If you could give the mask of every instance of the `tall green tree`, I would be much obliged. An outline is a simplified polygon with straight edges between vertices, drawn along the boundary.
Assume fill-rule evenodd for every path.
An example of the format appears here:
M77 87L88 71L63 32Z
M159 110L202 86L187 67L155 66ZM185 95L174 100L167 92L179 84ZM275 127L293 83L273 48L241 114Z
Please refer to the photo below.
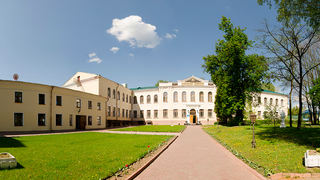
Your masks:
M217 91L215 101L215 111L220 121L227 122L230 120L236 124L243 121L245 105L247 98L251 98L253 94L261 91L262 83L267 74L268 66L265 57L256 54L246 55L246 50L252 46L253 42L249 40L246 34L243 32L246 30L239 27L234 27L230 20L223 16L219 25L219 29L224 32L224 39L216 41L215 50L216 55L209 55L203 58L205 62L203 66L206 72L211 73L211 78L217 87Z

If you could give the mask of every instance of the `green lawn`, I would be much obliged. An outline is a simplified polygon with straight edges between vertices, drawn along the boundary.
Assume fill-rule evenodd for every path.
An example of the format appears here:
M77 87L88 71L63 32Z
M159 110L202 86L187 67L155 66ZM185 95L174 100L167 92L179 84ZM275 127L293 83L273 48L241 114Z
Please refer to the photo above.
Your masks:
M308 169L304 167L303 162L304 153L309 149L314 149L320 146L320 127L313 127L303 128L299 130L295 128L279 128L279 125L275 128L270 125L262 125L258 126L255 126L256 140L256 149L251 148L252 134L252 130L251 126L238 126L234 127L216 126L204 126L204 130L223 144L236 155L245 161L251 166L257 169L261 173L266 175L267 173L294 172L298 173L315 172L320 172L319 168Z
M171 138L171 136L131 135L123 134L114 134L91 132L86 133L80 133L51 135L31 136L11 138L0 137L0 152L8 152L15 156L19 164L17 169L4 170L0 170L0 179L97 179L106 177L112 175L127 164L130 164L143 157L148 153L148 149L152 150L156 148L165 141Z
M180 132L185 129L185 126L183 125L173 125L175 126L167 125L145 125L143 126L138 126L126 128L116 129L111 130L114 131L132 131L149 132Z

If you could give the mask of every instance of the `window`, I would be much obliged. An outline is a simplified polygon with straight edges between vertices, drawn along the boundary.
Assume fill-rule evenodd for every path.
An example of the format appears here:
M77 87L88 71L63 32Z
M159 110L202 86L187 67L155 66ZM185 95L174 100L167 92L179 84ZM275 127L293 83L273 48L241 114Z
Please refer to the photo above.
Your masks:
M134 104L137 104L137 98L138 97L134 96Z
M99 101L97 104L97 110L101 110L101 103Z
M154 117L155 119L158 118L158 110L154 110Z
M39 103L40 105L44 105L45 103L45 94L39 94Z
M56 126L62 126L62 114L56 114Z
M110 115L111 117L111 106L108 106L108 113L107 111L109 117Z
M113 99L116 99L116 93L114 89L113 90Z
M112 89L108 88L107 92L108 94L109 99L111 96L111 90Z
M163 109L163 118L168 118L168 110L167 109Z
M143 103L144 99L142 95L140 97L140 104L143 104L144 102Z
M281 99L281 106L283 106L283 99Z
M126 118L128 118L128 110L126 110Z
M133 118L133 114L131 109L129 112L129 117L132 118Z
M71 113L69 116L69 126L73 126L73 115Z
M174 102L178 102L178 92L176 90L173 95L173 100Z
M275 105L278 106L278 99L275 100Z
M182 93L182 102L186 102L186 92L184 90Z
M117 99L120 100L120 91L118 91L117 94Z
M261 118L261 111L258 111L258 118Z
M266 107L267 103L267 98L265 96L264 100L264 104Z
M211 118L212 116L212 109L208 109L208 117Z
M113 117L115 117L116 111L115 113L116 110L114 106L113 109Z
M135 109L133 112L133 117L136 118L137 118L137 111Z
M42 113L39 113L38 116L38 126L45 126L46 124L46 115Z
M99 125L100 126L102 122L101 120L101 116L97 116L97 125Z
M147 118L151 118L151 110L147 110Z
M92 126L92 116L88 116L88 126Z
M154 95L154 103L158 103L158 96L156 95Z
M140 110L140 118L144 118L144 114L143 110Z
M81 99L76 99L76 106L77 108L81 108Z
M261 97L259 95L258 100L258 104L261 104Z
M22 103L22 92L15 92L15 103Z
M169 93L165 92L163 94L163 102L166 102L164 103L168 102L168 94Z
M122 97L122 101L125 102L125 94L123 92Z
M125 117L125 109L122 109L122 117Z
M186 109L182 109L182 118L186 118Z
M174 109L173 112L173 117L176 118L178 117L178 109Z
M273 99L271 97L270 99L270 105L274 104L273 103Z
M193 90L190 95L191 102L195 102L195 92Z
M201 91L199 94L199 102L204 102L204 93Z
M208 92L208 102L212 102L212 92Z
M147 103L150 104L151 102L151 96L149 94L147 97Z
M88 109L92 109L92 101L88 101Z
M120 108L118 108L117 112L117 116L120 117Z
M14 113L14 126L23 126L23 113Z
M130 105L132 102L132 96L130 96L129 101Z
M200 109L200 113L198 114L200 114L200 118L203 118L204 116L204 109Z
M58 106L62 106L62 96L56 96L56 105Z
M126 95L126 103L128 103L128 95Z

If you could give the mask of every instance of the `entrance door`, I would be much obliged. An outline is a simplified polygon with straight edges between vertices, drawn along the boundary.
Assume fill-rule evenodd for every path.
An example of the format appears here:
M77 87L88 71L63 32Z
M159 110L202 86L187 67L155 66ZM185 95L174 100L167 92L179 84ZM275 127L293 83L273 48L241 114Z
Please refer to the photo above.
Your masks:
M76 115L76 129L79 130L85 130L86 124L86 116L80 115Z
M190 112L190 122L191 124L195 124L197 122L196 111L195 109L191 109Z

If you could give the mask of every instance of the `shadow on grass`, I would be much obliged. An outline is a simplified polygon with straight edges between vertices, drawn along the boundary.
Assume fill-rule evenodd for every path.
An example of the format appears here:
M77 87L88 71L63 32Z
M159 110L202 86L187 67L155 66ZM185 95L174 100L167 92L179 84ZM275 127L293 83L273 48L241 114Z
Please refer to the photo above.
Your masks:
M8 169L0 169L0 171L3 170L9 170L22 169L25 167L23 166L19 163L17 163L17 167Z
M10 137L0 137L0 148L4 148L19 147L26 147L22 142L14 138Z
M255 133L261 139L271 141L281 140L300 145L308 146L311 147L316 148L320 147L320 128L302 128L299 130L296 128L292 127L292 128L288 127L284 128L263 126L259 126L259 130Z

